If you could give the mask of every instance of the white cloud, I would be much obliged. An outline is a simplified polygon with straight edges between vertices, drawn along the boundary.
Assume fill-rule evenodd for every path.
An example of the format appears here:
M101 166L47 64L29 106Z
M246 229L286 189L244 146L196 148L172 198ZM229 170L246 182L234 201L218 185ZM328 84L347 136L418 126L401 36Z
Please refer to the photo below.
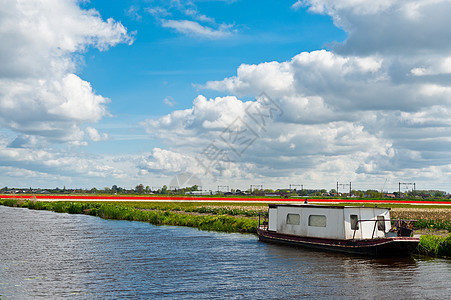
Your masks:
M153 171L166 173L173 174L179 173L185 170L190 170L196 165L196 161L190 156L168 150L158 148L154 148L151 154L147 156L142 157L139 163L139 167L145 170L149 171Z
M204 26L195 21L187 20L161 20L162 24L162 27L175 29L177 31L184 34L191 35L213 39L223 38L232 35L231 28L229 25L223 25L225 24L220 25L218 29L214 29L210 27Z
M168 96L164 98L163 102L167 105L171 107L173 107L176 103L174 99L172 97Z
M139 13L139 7L133 5L129 7L129 9L125 13L133 19L137 21L141 21L142 20L142 16Z
M143 124L146 128L147 132L174 143L183 143L190 142L189 138L198 138L203 136L198 136L200 128L206 132L211 131L215 132L223 130L237 118L245 115L244 111L247 104L239 100L235 97L218 97L214 99L208 99L200 94L193 102L193 107L185 110L177 110L168 115L162 117L156 120L154 119L146 120ZM185 139L179 141L179 135L185 136Z
M37 136L41 139L72 144L85 144L80 126L84 122L95 122L108 115L106 105L110 100L95 93L90 84L74 74L77 66L75 54L82 53L90 46L103 51L120 43L132 43L133 39L122 24L111 19L103 21L97 11L80 9L76 0L32 1L8 1L0 7L1 44L0 49L0 119L0 125L24 136Z
M185 10L184 9L184 14L192 17L196 20L203 22L207 22L212 24L216 24L215 19L199 13L197 9L198 8L189 8Z
M87 183L94 178L112 178L117 180L125 177L126 169L118 163L113 161L111 157L87 157L84 155L62 151L58 151L50 149L22 148L12 148L4 141L0 141L0 165L4 168L14 169L16 176L22 172L39 175L46 177L63 177L67 179L78 177L87 177L86 182ZM9 180L2 175L2 181L9 181ZM35 179L28 178L27 181L31 182ZM20 185L22 181L18 181L14 184Z
M237 69L237 74L219 81L209 81L202 87L244 97L255 97L263 91L277 101L284 114L273 118L263 129L255 125L245 110L254 102L241 100L233 96L210 99L200 96L194 100L192 108L174 112L163 117L145 122L147 130L164 141L173 151L195 157L212 142L233 154L231 147L221 140L224 131L238 119L253 127L258 137L244 152L234 158L234 163L251 172L253 180L265 177L265 182L277 178L278 182L292 178L305 182L329 182L357 180L369 186L377 184L380 190L387 180L419 180L444 184L449 179L451 135L450 112L449 107L451 103L450 66L451 37L449 30L451 20L447 16L451 8L451 1L417 1L403 2L381 1L373 2L354 0L340 1L295 1L293 8L309 7L311 12L331 15L336 24L349 33L345 43L333 45L330 51L323 50L301 53L284 62L265 62L253 65L243 64ZM247 180L245 176L235 180Z
M344 29L348 34L346 41L342 44L335 45L335 51L348 54L367 55L377 53L391 54L398 53L410 54L415 53L424 56L424 50L433 50L437 52L446 53L451 49L451 34L448 29L450 21L448 17L451 7L451 1L447 0L432 1L428 0L394 1L387 0L381 1L349 0L344 1L322 0L306 0L301 3L313 12L331 15L336 25Z
M97 131L97 129L91 127L87 127L86 129L86 133L87 133L89 138L93 141L95 142L107 140L109 138L108 134L104 133L102 133L102 134Z
M145 9L145 11L149 13L155 17L164 17L171 16L171 13L166 10L165 8L161 7L150 7Z
M211 172L216 175L231 181L235 178L244 178L264 176L273 177L292 176L300 170L314 168L319 172L325 168L330 168L331 164L344 165L347 173L357 169L362 162L374 156L389 159L391 144L386 140L380 138L364 130L364 126L343 121L316 122L308 120L311 116L307 115L303 117L303 112L295 116L296 120L286 123L285 113L281 116L267 119L263 128L246 112L250 106L255 105L261 111L265 111L262 103L249 101L245 102L233 97L210 99L200 96L194 100L192 109L174 112L157 120L147 120L145 124L149 133L157 133L157 137L173 148L172 153L173 161L169 155L165 155L165 164L159 164L162 160L153 158L154 163L149 169L155 169L154 165L161 165L161 169L172 170L176 172L187 170L199 174L202 170L193 158L199 158L205 165L210 166L211 151L217 148L228 153L227 159L217 161L224 169L220 172ZM239 143L232 140L225 140L230 128L238 121L247 123L245 129L249 129L256 134L253 142L237 155L233 148L240 148ZM293 110L295 99L288 99L294 102L284 101L280 103L283 111ZM204 174L203 181L209 176ZM160 148L158 154L164 153ZM195 169L188 167L198 165ZM170 163L175 163L176 168Z
M413 75L417 76L438 75L444 75L451 74L451 57L439 57L435 58L428 58L428 60L422 63L428 67L426 67L420 66L412 68L410 71Z
M389 8L393 5L393 1L389 0L374 1L360 0L344 0L340 1L326 0L299 0L293 4L291 8L298 9L304 7L308 7L310 11L317 13L324 14L331 14L347 9L351 10L355 14L359 14L364 15L377 13L385 10Z
M248 65L244 64L239 67L237 71L237 76L228 78L220 82L214 81L207 82L205 88L223 91L228 91L240 95L249 94L258 90L257 94L263 91L267 91L273 93L278 94L279 91L286 93L292 88L294 79L291 70L291 65L287 63L270 62L257 65Z
M189 1L171 1L170 3L163 1L156 1L152 6L145 9L145 11L152 15L156 20L160 22L162 27L172 29L181 34L191 36L216 40L226 38L232 36L236 31L234 24L217 23L213 17L207 16L199 12L195 2Z

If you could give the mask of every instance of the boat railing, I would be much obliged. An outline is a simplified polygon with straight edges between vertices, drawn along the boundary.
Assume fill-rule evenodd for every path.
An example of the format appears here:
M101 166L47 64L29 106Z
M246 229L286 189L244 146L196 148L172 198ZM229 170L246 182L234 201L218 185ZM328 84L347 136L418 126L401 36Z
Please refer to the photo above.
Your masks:
M259 228L261 225L266 226L268 225L268 217L267 215L262 213L263 212L258 212L259 220Z
M413 231L413 226L416 221L417 220L411 220L391 219L387 219L381 220L375 219L371 219L369 220L357 220L354 229L353 236L352 240L353 239L354 241L356 232L360 228L357 224L364 222L374 222L373 230L371 239L372 238L373 240L376 230L376 226L377 226L382 223L383 224L388 221L391 223L394 223L395 226L391 228L388 232L395 232L397 236L411 236L411 235ZM385 234L385 229L384 232Z

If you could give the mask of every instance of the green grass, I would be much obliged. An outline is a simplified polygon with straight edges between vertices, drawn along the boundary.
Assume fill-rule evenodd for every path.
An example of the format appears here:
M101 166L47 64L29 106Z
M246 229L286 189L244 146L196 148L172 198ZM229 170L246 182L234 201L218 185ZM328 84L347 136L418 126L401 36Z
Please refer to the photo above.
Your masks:
M424 219L420 219L415 222L414 228L419 229L423 229L442 230L446 230L451 233L451 223L450 221L432 220Z
M431 256L446 257L451 257L451 234L446 237L444 237L433 235L422 235L420 238L420 243L418 248L418 252L423 255Z
M170 225L195 227L201 230L229 232L256 233L256 228L259 220L248 218L217 214L218 215L196 215L167 210L145 210L138 208L117 204L89 202L70 202L64 201L52 202L21 200L9 200L0 200L1 205L16 207L22 207L31 209L55 211L61 213L86 214L100 217L106 219L110 219L136 221L148 222L157 225Z

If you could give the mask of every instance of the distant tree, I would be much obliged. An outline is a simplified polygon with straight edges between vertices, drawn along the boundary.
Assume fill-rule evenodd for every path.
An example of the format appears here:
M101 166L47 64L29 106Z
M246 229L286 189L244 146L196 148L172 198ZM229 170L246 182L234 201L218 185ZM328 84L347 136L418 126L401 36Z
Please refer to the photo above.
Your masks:
M143 194L144 192L144 188L143 184L140 184L135 187L135 192L139 194Z
M440 191L434 191L432 194L433 197L436 198L442 198L444 195L444 193Z
M363 198L365 194L364 192L360 191L352 190L352 192L351 190L352 194L359 198Z
M365 197L372 198L382 198L382 193L381 193L376 190L367 190L364 194L367 196Z
M148 186L146 186L145 190L146 194L149 194L150 192L150 187Z
M305 196L308 195L308 191L303 189L301 190L297 190L297 194L301 196Z
M161 193L164 194L168 194L168 189L166 185L164 185L161 190Z
M113 185L111 189L112 192L115 193L120 193L125 192L127 191L123 188L116 186L118 185ZM133 188L131 191L135 192L134 191Z
M328 192L332 194L333 193L337 193L336 189L332 189Z

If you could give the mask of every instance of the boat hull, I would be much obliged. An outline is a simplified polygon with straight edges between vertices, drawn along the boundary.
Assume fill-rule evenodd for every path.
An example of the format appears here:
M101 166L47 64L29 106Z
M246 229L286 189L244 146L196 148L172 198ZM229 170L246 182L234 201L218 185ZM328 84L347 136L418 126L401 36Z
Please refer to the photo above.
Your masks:
M284 234L278 233L274 231L270 231L264 228L260 227L257 230L259 241L305 247L322 250L361 255L377 257L403 257L410 256L417 247L419 243L419 238L407 237L391 237L362 240L346 240L330 239L306 237Z

